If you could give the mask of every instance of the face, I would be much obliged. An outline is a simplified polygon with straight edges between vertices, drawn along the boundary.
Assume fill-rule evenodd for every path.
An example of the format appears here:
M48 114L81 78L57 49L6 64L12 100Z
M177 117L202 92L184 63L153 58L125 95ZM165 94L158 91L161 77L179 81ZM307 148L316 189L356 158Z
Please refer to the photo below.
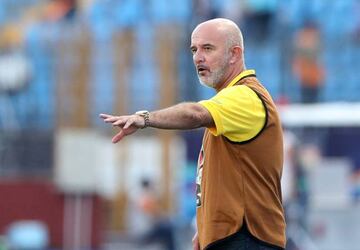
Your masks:
M214 88L219 87L223 82L226 77L227 70L229 65L230 55L229 49L227 49L225 40L223 35L221 35L221 32L217 32L213 27L205 26L198 26L194 31L191 38L191 51L193 55L193 61L195 65L197 72L198 77L201 84Z

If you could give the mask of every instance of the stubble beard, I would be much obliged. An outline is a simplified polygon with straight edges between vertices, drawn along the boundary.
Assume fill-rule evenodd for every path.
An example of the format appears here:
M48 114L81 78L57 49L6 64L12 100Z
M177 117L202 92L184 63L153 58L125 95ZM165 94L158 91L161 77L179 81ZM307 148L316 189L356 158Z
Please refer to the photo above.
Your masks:
M199 74L198 77L200 84L206 87L215 88L222 83L223 82L221 82L224 77L226 70L226 69L228 66L228 61L229 57L230 56L226 55L222 63L219 68L214 70L215 71L210 72L210 76L207 77L206 80L203 80L201 76Z

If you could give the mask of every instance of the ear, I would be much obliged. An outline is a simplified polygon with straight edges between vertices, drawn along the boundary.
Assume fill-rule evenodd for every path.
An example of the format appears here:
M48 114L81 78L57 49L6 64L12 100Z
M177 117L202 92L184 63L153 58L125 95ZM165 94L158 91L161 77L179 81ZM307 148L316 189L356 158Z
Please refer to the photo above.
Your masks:
M233 48L232 46L230 53L231 51L231 58L229 62L232 64L234 64L238 62L240 59L241 61L243 51L242 50L240 46L234 46Z

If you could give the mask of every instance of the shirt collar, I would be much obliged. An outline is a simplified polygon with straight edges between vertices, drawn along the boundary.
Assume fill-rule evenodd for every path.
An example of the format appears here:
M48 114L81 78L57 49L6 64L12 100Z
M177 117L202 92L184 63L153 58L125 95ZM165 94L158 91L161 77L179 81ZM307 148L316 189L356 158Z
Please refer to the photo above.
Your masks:
M239 81L242 79L251 75L255 75L255 70L247 70L243 71L234 78L233 79L227 86L227 87L225 88L230 87L234 85Z

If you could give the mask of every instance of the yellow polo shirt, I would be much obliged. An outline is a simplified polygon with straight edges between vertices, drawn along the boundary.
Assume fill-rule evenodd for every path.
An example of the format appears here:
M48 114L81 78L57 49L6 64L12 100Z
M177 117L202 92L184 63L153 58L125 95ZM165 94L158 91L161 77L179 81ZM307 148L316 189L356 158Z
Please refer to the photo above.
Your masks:
M215 127L209 128L210 131L214 136L223 135L233 142L243 142L251 139L257 135L260 132L264 125L266 120L266 112L263 103L256 93L250 88L244 85L235 85L239 80L248 76L255 74L255 70L245 70L233 79L227 87L223 89L210 99L198 102L205 107L210 113L215 123Z

